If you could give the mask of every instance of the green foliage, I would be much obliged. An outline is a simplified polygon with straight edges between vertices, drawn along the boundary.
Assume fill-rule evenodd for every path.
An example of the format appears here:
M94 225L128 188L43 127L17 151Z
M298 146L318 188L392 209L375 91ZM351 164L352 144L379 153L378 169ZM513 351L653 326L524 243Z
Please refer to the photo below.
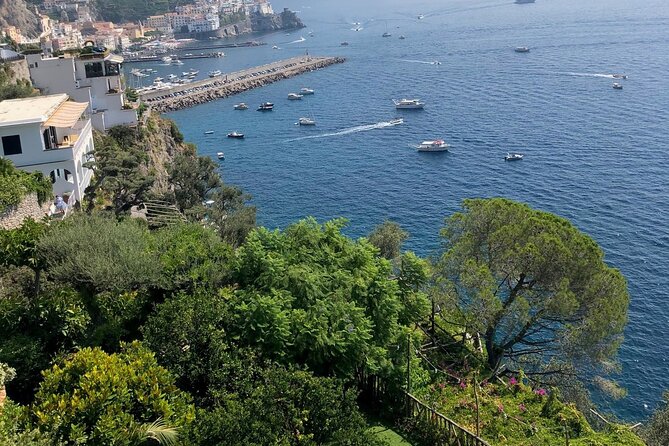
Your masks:
M92 292L133 290L159 282L160 264L155 261L156 257L151 251L151 239L148 230L138 222L133 220L118 221L98 215L76 215L52 226L52 230L40 240L38 247L40 256L44 261L49 274L52 279Z
M41 262L38 257L36 248L39 238L43 236L47 231L47 225L43 223L38 223L31 219L26 219L20 227L12 230L0 230L0 265L5 266L11 265L20 266L26 266L35 269L41 267Z
M16 373L15 369L11 368L6 364L0 362L0 389L8 382L12 380L16 377Z
M210 157L198 157L193 149L176 155L168 169L170 183L173 187L176 203L181 211L192 210L194 207L203 213L202 203L209 198L212 191L220 187L222 184L221 178L217 172L218 166Z
M534 210L526 205L503 199L464 200L464 211L449 218L442 233L446 243L446 250L438 266L438 279L446 290L446 304L450 306L452 321L465 326L465 331L481 333L485 342L488 364L492 371L498 371L504 357L508 367L522 367L530 374L540 369L554 373L571 373L576 365L598 367L617 352L626 322L629 299L626 282L620 272L606 265L602 251L592 239L581 232L566 220L549 213ZM544 358L554 358L549 364Z
M61 446L61 443L53 441L50 435L39 431L30 426L27 408L18 405L7 399L0 410L0 446Z
M50 432L59 440L73 444L106 445L134 445L145 439L140 434L148 432L143 424L163 420L167 425L177 429L185 427L193 420L194 414L187 395L177 389L169 372L158 365L152 353L137 342L125 347L121 353L109 355L98 349L84 349L72 355L51 369L44 372L44 380L41 384L32 411L36 425L42 430Z
M651 418L648 422L642 429L640 433L642 437L646 442L648 446L664 446L669 444L669 391L664 396L662 405L656 410Z
M243 192L240 188L234 186L224 185L216 190L211 196L214 203L207 211L207 216L219 233L222 239L233 246L238 247L243 243L248 235L256 226L256 207L247 205L251 197Z
M356 396L353 390L344 390L339 382L333 379L318 378L305 371L271 367L254 374L245 374L240 391L222 394L216 407L207 411L199 411L197 419L188 434L189 445L202 445L225 444L231 446L291 445L312 446L327 444L345 444L351 446L381 445L374 435L366 431L366 425L356 406Z
M18 205L25 196L31 193L36 193L40 204L50 199L52 195L52 186L50 180L43 176L41 172L28 173L15 168L10 160L4 158L0 158L0 212L9 207Z
M178 143L183 143L184 141L184 137L175 122L171 121L169 121L170 125L170 133L173 139Z
M86 188L86 194L91 206L100 198L111 202L111 207L117 215L127 212L132 206L141 202L146 196L154 182L154 177L148 174L148 158L137 131L126 126L117 126L110 129L107 135L95 133L94 138L95 142L94 161L86 163L86 167L93 169L95 173L95 180Z
M9 64L4 63L0 65L0 101L10 99L15 99L27 97L34 95L35 91L29 81L21 79L12 80L12 70ZM1 199L0 201L0 209L2 208Z
M408 239L409 233L402 229L398 223L387 220L385 222L375 228L369 236L370 243L379 249L382 256L390 260L399 257L402 244Z

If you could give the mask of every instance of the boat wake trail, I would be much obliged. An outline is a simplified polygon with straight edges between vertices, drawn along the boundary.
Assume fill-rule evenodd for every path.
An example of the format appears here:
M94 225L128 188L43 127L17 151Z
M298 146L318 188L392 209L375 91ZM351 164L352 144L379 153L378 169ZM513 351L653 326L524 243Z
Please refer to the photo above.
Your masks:
M340 130L341 131L332 132L316 135L312 135L288 140L287 142L293 142L312 139L317 139L341 136L356 133L363 132L397 126L403 123L401 120L390 121L380 122L375 124L363 125Z
M411 59L398 59L399 61L409 63L427 64L432 65L440 65L441 63L435 60L433 61L409 60Z
M583 77L587 77L606 78L613 79L616 77L612 74L608 74L590 73L565 72L564 72L559 72L558 74L566 75L568 76Z
M302 36L301 35L300 39L287 43L290 44L294 44L301 43L307 40Z

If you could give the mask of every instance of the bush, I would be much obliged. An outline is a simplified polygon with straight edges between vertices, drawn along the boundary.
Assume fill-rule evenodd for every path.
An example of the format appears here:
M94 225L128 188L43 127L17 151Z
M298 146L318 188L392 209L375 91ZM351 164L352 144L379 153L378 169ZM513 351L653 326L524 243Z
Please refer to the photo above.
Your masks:
M18 205L25 196L31 193L36 193L40 204L44 203L52 197L52 185L49 179L45 177L39 172L27 173L15 168L10 160L4 158L0 158L0 211L12 206Z

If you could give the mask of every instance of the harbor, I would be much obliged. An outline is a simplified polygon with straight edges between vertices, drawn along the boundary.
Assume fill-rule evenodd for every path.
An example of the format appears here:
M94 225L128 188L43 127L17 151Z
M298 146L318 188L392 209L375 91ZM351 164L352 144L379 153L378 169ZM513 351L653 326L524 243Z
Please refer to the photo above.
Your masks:
M345 58L337 57L322 57L303 56L283 60L241 71L217 75L204 80L183 84L165 84L155 88L151 87L139 92L141 100L146 103L154 110L161 113L175 111L191 107L218 99L227 97L305 73L321 69L336 64L345 62Z

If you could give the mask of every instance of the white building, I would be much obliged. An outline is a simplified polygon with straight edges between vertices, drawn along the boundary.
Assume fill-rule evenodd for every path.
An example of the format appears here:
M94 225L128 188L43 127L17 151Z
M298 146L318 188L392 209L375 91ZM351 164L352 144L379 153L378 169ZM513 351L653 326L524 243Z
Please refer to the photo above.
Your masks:
M190 23L188 26L189 32L201 33L214 31L220 29L220 22L218 14L208 14L201 16L196 16L192 18Z
M85 188L89 185L93 171L84 167L94 149L91 120L87 116L88 104L69 101L66 94L0 101L0 154L13 162L16 167L29 172L39 171L52 180L54 195L74 196L79 202L83 196Z
M76 58L62 56L58 57L45 57L39 54L26 56L33 85L44 94L54 94L65 93L77 101L88 103L93 126L96 130L105 131L109 128L118 125L137 125L137 115L136 110L127 105L124 96L124 86L121 65L124 59L120 56L104 53L82 54Z

